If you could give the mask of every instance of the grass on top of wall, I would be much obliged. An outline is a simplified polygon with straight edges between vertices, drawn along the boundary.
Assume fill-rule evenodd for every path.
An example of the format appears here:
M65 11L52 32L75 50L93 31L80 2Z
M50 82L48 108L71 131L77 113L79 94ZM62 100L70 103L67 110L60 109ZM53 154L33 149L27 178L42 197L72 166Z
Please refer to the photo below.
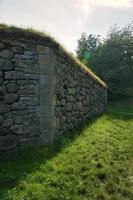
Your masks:
M88 74L95 80L100 84L105 87L107 87L107 86L104 81L103 81L91 71L91 69L86 66L82 63L72 54L67 52L67 50L61 45L52 37L51 37L47 34L43 32L35 30L36 29L30 28L21 28L13 26L10 26L6 24L0 24L0 38L1 36L8 37L13 37L17 39L18 38L24 37L31 40L36 40L38 43L47 45L53 48L56 53L63 57L69 62L75 65L76 66L80 67L84 72Z
M40 147L5 155L0 160L0 200L132 200L133 198L133 130L133 108L119 108L119 112L115 110L113 106L111 106L108 112L84 128L79 135L75 135L73 139L64 138L60 144L61 145L56 145L52 148Z

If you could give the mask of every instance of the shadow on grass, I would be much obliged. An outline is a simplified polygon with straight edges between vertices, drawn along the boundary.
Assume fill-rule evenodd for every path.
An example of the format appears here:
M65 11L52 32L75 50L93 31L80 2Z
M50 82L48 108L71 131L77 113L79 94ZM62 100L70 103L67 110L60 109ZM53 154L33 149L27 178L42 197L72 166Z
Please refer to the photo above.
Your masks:
M52 145L48 146L41 145L37 145L30 147L25 147L27 146L22 147L18 147L18 148L8 152L4 152L0 154L0 200L6 198L4 198L7 194L10 189L12 189L18 185L19 181L25 180L27 176L31 174L32 173L37 172L42 164L45 165L48 161L54 157L65 148L66 148L82 133L85 126L89 127L88 126L96 121L96 119L93 119L87 124L83 126L77 131L70 135L59 137L61 138Z
M93 119L87 125L83 127L75 133L70 135L72 136L71 137L65 136L59 139L61 140L55 143L51 146L36 146L28 148L27 147L21 148L16 149L11 152L4 153L0 155L0 196L3 200L4 198L8 192L8 190L13 189L19 182L20 181L24 180L28 175L39 170L41 164L47 164L45 163L54 157L63 149L68 147L79 135L83 133L83 129L93 124L97 119ZM115 109L112 109L112 111L109 111L105 114L108 119L111 120L115 119L120 120L129 120L127 119L133 118L133 116L127 114L119 113L115 112Z

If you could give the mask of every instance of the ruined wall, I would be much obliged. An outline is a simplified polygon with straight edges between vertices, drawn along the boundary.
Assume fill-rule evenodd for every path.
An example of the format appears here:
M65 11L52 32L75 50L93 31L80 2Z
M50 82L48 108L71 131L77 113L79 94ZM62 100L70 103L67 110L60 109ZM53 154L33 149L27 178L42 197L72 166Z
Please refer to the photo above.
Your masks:
M16 38L12 32L8 32L8 34L4 32L0 35L0 151L12 149L18 145L41 143L48 144L53 142L53 140L63 134L69 134L76 129L78 129L82 124L87 122L92 117L99 115L106 110L107 100L107 89L105 84L99 80L92 74L71 58L65 51L61 51L58 45L54 42L52 43L50 39L44 37L44 40L39 38L38 40L34 38L24 36L20 31Z

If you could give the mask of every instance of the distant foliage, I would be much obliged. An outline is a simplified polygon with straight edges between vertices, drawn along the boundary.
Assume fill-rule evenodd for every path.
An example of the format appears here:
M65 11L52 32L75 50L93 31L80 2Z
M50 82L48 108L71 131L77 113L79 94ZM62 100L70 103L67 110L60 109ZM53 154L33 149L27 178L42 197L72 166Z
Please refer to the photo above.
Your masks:
M91 35L87 36L87 34L83 33L81 37L78 41L78 44L76 52L79 59L82 61L84 60L84 56L83 56L85 51L89 51L90 53L90 58L88 59L87 60L85 64L88 66L108 84L109 90L108 88L109 99L120 98L120 97L129 96L133 96L133 23L130 23L124 27L120 28L116 25L110 29L106 38L107 39L101 40L99 36L95 36Z

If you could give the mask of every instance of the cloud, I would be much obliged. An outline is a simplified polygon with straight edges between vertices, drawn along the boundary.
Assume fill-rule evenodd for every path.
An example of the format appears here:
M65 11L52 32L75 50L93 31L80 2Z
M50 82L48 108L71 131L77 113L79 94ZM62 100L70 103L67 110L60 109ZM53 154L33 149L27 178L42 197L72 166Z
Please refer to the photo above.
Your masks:
M102 0L98 0L98 2L102 5L108 6L111 7L120 7L118 8L123 7L131 7L132 5L131 1L127 0L108 0L110 1Z
M91 7L100 5L109 7L120 7L118 8L123 7L133 7L133 0L75 0L76 3L80 5L82 10L86 13L90 13L89 12L91 9Z
M131 11L128 14L129 6L131 8L133 0L73 0L29 0L25 0L21 1L15 0L0 0L0 22L22 26L34 27L35 28L49 33L53 36L60 42L64 44L68 50L72 51L76 48L76 44L82 32L88 32L92 33L94 32L97 34L105 32L106 27L110 24L114 23L117 18L125 24L127 19L129 15L132 16ZM123 15L115 9L122 9L122 10L127 9L126 12L124 11ZM122 15L123 22L118 15Z
M91 11L91 1L89 0L75 0L75 4L76 2L78 6L79 4L79 9L80 9L82 13L83 11L83 15L85 15L85 16L89 14Z

